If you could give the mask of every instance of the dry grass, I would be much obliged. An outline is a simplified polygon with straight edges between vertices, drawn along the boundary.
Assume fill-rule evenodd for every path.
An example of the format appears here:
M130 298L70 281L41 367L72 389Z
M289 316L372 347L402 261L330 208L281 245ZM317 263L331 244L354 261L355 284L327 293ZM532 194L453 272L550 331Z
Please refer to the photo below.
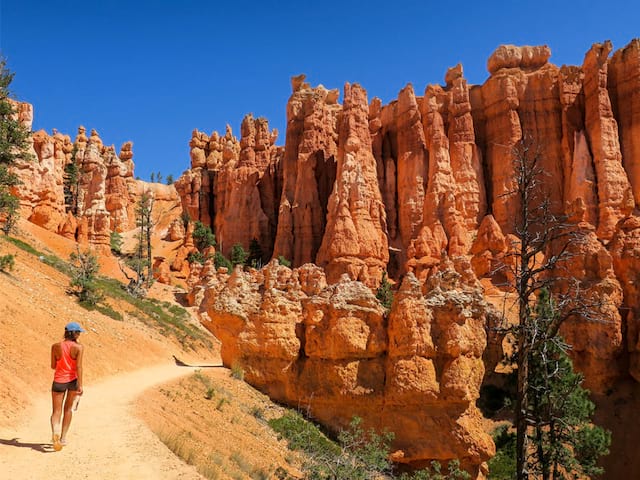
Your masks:
M285 441L278 440L277 435L266 422L270 419L282 416L284 409L270 402L268 398L248 385L233 378L229 370L220 368L198 370L192 375L173 384L155 389L139 400L138 407L139 414L166 445L175 453L189 463L195 466L202 475L209 479L260 480L274 478L274 472L286 472L288 478L300 478L297 455L290 453Z

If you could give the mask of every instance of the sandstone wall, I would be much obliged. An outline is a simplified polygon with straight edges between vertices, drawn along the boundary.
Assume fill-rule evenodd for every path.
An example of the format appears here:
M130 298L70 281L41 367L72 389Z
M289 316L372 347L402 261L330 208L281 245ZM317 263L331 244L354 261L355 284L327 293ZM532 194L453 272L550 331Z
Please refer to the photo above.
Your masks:
M245 167L234 166L242 148L227 132L224 145L206 148L208 139L195 134L192 143L192 169L179 181L182 203L191 216L213 224L217 236L229 237L229 231L251 231L230 237L248 247L251 235L257 237L272 259L282 254L296 266L311 262L325 267L330 284L345 274L376 288L385 269L395 280L412 271L422 282L439 269L442 256L470 258L476 277L488 277L497 287L511 280L505 266L517 241L515 226L520 211L514 176L514 150L524 144L537 154L544 173L539 196L548 198L551 213L571 216L581 231L589 231L590 252L599 258L616 253L611 248L634 249L621 227L638 218L640 155L640 100L640 45L637 40L612 55L611 42L592 45L580 66L556 66L550 63L551 52L547 46L500 46L487 61L489 77L482 85L468 86L460 64L446 72L444 85L428 85L422 96L417 96L411 84L400 90L398 98L387 105L375 98L366 106L366 92L359 86L346 85L340 105L337 91L308 85L303 75L292 79L293 92L287 106L287 129L284 151L256 163L254 177L241 173ZM584 285L616 283L623 294L604 295L614 303L606 312L608 328L599 347L586 340L580 364L593 373L591 387L602 392L624 371L625 351L636 346L622 346L622 332L634 331L635 315L624 313L636 308L632 290L619 278L628 267L619 266L612 270L587 261L573 272ZM578 341L581 329L602 330L595 322L585 318L567 324L564 334ZM224 215L228 188L242 193L233 215ZM221 180L220 158L226 158L234 180ZM243 145L250 145L256 133L243 122ZM609 372L599 371L587 357L596 359L602 354ZM269 191L258 199L256 186ZM276 172L266 179L263 171Z
M204 323L222 342L222 359L226 366L239 365L245 370L245 379L275 399L309 411L311 415L334 430L345 428L355 414L363 418L366 427L395 431L394 460L414 464L434 459L444 461L459 458L465 468L478 475L495 450L491 438L482 430L481 415L475 405L484 373L483 354L487 342L485 331L488 315L494 314L475 285L466 285L451 265L446 265L424 285L411 273L405 277L388 316L364 283L350 280L346 272L337 283L328 285L323 270L310 263L292 271L274 261L259 271L216 272L207 263L194 291L199 290Z
M33 133L30 138L29 157L18 160L13 168L21 182L15 189L20 201L22 216L42 227L95 249L103 254L110 254L110 235L112 231L125 232L136 228L135 212L137 203L145 191L154 198L154 220L160 224L160 217L181 216L174 208L179 206L179 197L174 187L148 183L134 179L134 170L132 142L124 143L118 156L113 146L105 146L96 130L92 130L88 138L85 127L80 126L75 140L54 130L52 136L43 130ZM18 116L27 128L32 129L33 111L31 104L18 104ZM71 181L68 171L72 163L77 167L76 182Z

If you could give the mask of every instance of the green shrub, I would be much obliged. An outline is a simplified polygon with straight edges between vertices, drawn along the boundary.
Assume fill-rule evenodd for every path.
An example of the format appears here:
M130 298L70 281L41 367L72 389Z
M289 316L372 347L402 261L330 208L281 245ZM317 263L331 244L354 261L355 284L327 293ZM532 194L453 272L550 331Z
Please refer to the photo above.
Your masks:
M81 304L88 306L94 306L104 298L104 296L96 283L96 275L99 269L99 264L96 256L89 251L82 252L78 251L71 254L70 258L72 266L72 275L70 285L73 293L77 295Z
M113 254L117 255L121 255L122 253L123 239L120 233L116 231L112 231L110 235L110 249Z
M238 243L233 245L231 253L230 260L233 266L239 265L246 266L247 259L249 254L245 251L241 244Z
M358 417L353 418L348 429L341 431L338 436L338 443L332 441L319 430L317 426L303 418L299 413L289 411L282 417L268 421L269 425L282 437L286 439L290 449L304 451L306 458L304 468L307 478L321 480L362 480L386 478L387 479L398 478L402 480L469 480L471 475L460 469L459 461L455 460L449 462L446 472L442 473L441 465L437 462L432 462L431 467L409 474L396 475L389 459L391 443L394 438L394 433L385 431L378 435L372 428L367 431L362 427L362 420Z
M202 252L198 251L196 252L192 252L188 254L187 259L188 263L195 263L204 264L207 258Z
M400 480L462 480L470 480L471 476L466 471L461 470L459 460L456 459L449 462L447 466L446 472L442 472L442 467L440 463L436 461L431 462L430 467L417 471L412 474L404 474L400 476Z
M216 408L218 411L222 411L223 406L227 403L228 403L228 401L225 397L219 399L217 404Z
M502 425L495 430L492 434L496 448L496 455L488 461L489 471L489 480L510 480L515 477L516 471L516 437L515 433L509 431L508 425Z
M383 274L380 286L377 291L376 297L385 308L385 309L390 310L393 300L393 293L391 289L391 285L387 278L387 273L383 271Z
M100 304L96 304L95 309L104 315L109 317L115 320L122 321L123 317L121 313L115 310L111 307L108 305Z
M277 257L279 264L286 267L291 267L291 261L290 261L283 256L281 255Z
M307 420L300 414L294 411L289 411L281 417L269 420L268 423L275 432L279 434L282 438L286 439L291 450L300 450L312 456L325 455L340 455L340 447L326 436L317 426Z
M257 419L260 420L264 420L265 417L263 409L257 406L253 406L251 410L251 414Z
M192 234L196 248L201 252L207 248L216 245L215 236L212 232L210 227L206 225L199 221L196 220L194 230Z
M231 376L236 379L241 380L245 379L244 378L244 370L241 364L237 363L234 363L231 367Z
M15 265L15 260L14 255L8 254L9 255L0 256L0 271L6 272L7 271L13 270L13 269Z
M226 268L229 272L233 269L233 265L232 264L220 251L216 251L214 255L214 264L216 268L217 269L222 267Z

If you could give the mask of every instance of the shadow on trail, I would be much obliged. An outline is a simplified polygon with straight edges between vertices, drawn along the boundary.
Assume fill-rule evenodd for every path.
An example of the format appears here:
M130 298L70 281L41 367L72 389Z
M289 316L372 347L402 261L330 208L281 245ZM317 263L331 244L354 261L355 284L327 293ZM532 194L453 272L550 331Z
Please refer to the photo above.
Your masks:
M22 448L29 448L42 453L52 453L56 451L54 451L51 443L27 443L21 442L18 438L8 439L4 439L0 438L0 444L3 445L12 446Z
M206 368L224 368L223 364L217 365L191 365L186 363L179 359L174 355L173 354L173 358L177 366L185 367Z

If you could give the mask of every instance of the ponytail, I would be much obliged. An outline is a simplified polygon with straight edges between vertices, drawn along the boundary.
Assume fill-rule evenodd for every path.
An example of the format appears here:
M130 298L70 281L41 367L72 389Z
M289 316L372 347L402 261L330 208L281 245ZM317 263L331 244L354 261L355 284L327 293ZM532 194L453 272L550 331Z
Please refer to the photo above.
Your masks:
M77 337L79 332L65 330L64 337L65 340L76 341Z

